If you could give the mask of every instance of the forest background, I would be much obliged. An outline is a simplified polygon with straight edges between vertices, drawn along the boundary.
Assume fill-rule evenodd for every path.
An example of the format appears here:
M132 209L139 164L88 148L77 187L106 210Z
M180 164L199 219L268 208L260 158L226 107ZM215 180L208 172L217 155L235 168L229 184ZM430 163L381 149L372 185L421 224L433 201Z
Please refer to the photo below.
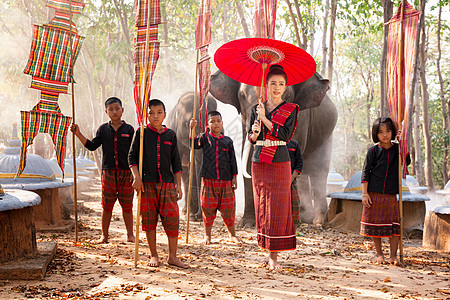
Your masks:
M385 24L397 9L399 1L381 0L279 0L276 27L276 39L292 43L304 49L314 57L317 63L317 71L331 82L330 96L339 111L338 123L334 132L332 167L348 180L357 171L361 170L367 147L371 146L371 125L375 118L388 115L385 86L385 66L387 30ZM421 13L414 81L412 85L414 99L411 107L410 134L409 141L413 164L409 167L410 174L415 175L421 185L426 185L429 189L442 188L449 179L450 61L450 0L435 0L431 1L411 1L412 5ZM73 16L79 34L87 37L74 68L76 112L76 121L88 137L93 137L98 126L108 120L104 112L104 100L113 95L123 99L125 108L124 119L137 126L133 96L133 48L135 5L133 0L85 0L86 6L82 14ZM11 135L11 123L20 123L20 110L29 110L38 102L38 91L29 88L31 78L23 73L29 55L33 24L47 23L53 12L45 6L46 0L0 0L0 148L4 148L6 141ZM194 90L195 72L195 27L199 0L161 0L162 23L159 27L159 36L162 46L152 86L152 97L164 100L169 111L183 93ZM254 0L211 0L212 18L212 44L209 52L212 57L217 48L228 41L245 37L253 37L253 22ZM240 130L240 120L234 107L223 105L219 108L233 119L225 122L227 132ZM63 114L71 116L71 95L61 95L59 101ZM43 143L48 157L54 153L49 137L35 143ZM235 140L235 146L240 154L240 140ZM77 154L83 146L77 143ZM217 70L212 60L212 73ZM93 158L100 161L96 151Z

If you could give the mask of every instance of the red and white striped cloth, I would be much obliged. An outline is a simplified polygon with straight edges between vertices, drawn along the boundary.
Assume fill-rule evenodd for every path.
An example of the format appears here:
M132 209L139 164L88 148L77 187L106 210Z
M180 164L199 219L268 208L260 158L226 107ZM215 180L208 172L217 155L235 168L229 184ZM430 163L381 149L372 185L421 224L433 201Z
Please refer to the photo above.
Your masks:
M208 47L211 42L211 0L200 0L196 29L195 33L196 41L196 47L200 52L200 58L197 64L199 75L200 97L199 113L200 127L202 132L206 132L207 124L207 109L204 110L205 114L206 115L202 116L203 106L208 107L208 97L211 71L210 68L210 57L208 53Z
M160 4L160 0L136 0L136 18L135 41L134 63L135 67L134 80L134 96L136 107L136 112L139 125L142 121L146 124L147 118L147 103L143 103L142 99L149 99L151 92L151 84L153 76L159 56L159 51L160 45L158 41L158 24L161 23ZM146 82L143 83L145 70L146 66L148 76ZM148 49L146 49L147 33L147 29L149 32L149 38ZM144 92L143 95L141 89L144 85Z
M275 39L275 24L276 18L277 0L255 0L255 37L260 38L268 38Z
M386 73L386 86L390 115L398 126L404 119L406 124L403 124L402 136L400 142L401 152L403 163L403 178L406 178L406 154L408 153L407 146L408 122L408 106L410 95L410 89L413 72L414 63L416 38L418 25L419 13L406 1L402 0L396 13L389 22L388 47ZM403 42L404 46L403 53L403 70L402 74L398 74L398 66L401 62L399 54L400 52L400 46L401 12L401 6L404 2L403 33ZM400 115L399 112L399 107L398 103L399 99L399 93L401 93Z

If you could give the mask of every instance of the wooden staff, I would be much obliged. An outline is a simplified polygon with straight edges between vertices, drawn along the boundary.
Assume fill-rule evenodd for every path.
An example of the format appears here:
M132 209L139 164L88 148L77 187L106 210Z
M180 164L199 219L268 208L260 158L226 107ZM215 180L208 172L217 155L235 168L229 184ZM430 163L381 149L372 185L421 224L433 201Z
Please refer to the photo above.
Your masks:
M77 197L77 187L76 164L75 139L75 135L73 132L72 137L72 150L73 162L73 176L74 180L73 187L74 193L73 191L74 197L74 207L75 229L75 243L78 244L78 220ZM73 67L74 63L72 47L72 10L71 8L72 0L69 0L70 25L69 30L69 41L70 55L71 53L70 60L70 68L69 77L70 75L72 94L71 92L72 106L72 124L75 124L75 109L74 92L73 71Z
M189 241L189 236L190 214L190 207L192 188L193 171L194 159L193 160L194 154L195 129L195 126L191 131L191 145L189 173L189 182L188 195L186 203L187 207L186 214L187 218L186 233L186 243L190 242ZM196 119L197 101L198 71L199 49L197 49L196 64L195 87L194 94L194 98L193 119Z
M404 7L404 1L402 0L401 3L401 13L400 28L399 51L398 78L397 97L398 95L398 123L399 129L402 133L402 121L401 119L403 115L402 100L402 86L403 82L402 78L404 59L404 44L403 29ZM402 184L403 170L402 151L400 141L399 142L398 164L399 190L399 201L400 223L400 236L399 243L400 261L403 265L403 217Z
M149 62L148 58L149 54L149 40L150 14L150 10L149 5L150 1L147 1L147 29L146 33L145 54L145 58L144 60L145 64L143 77L141 83L139 96L142 100L141 105L141 115L140 138L139 161L139 174L142 181L143 165L143 155L144 133L145 126L144 123L146 121L148 101L148 94L146 91L146 87L148 84L148 68ZM137 263L139 259L139 234L140 218L141 194L142 188L138 192L138 201L136 215L136 225L135 248L135 253L134 266L137 267ZM141 84L143 80L144 84Z

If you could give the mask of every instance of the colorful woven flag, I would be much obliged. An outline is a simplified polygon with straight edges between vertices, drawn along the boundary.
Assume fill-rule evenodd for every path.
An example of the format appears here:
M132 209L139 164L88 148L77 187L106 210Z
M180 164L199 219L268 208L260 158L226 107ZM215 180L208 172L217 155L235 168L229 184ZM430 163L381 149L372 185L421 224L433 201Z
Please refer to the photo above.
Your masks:
M211 44L211 0L200 0L195 34L196 44L196 50L207 45Z
M16 176L19 177L22 173L26 166L26 161L27 147L33 143L33 140L38 133L49 133L55 146L56 156L64 177L64 164L66 144L66 138L69 126L72 118L59 114L42 112L37 110L33 110L31 111L21 111L22 142L21 151L21 157ZM38 109L37 105L34 109Z
M57 82L72 82L70 69L72 56L76 60L80 50L84 38L78 35L72 34L72 49L69 48L69 31L59 29L46 25L34 25L34 31L29 60L24 72L24 73L40 78Z
M26 165L26 155L27 147L32 144L35 137L38 133L49 133L55 146L57 160L64 177L64 163L66 144L66 138L71 119L72 118L62 115L58 103L58 97L60 93L67 93L68 84L74 81L72 75L72 69L81 48L84 38L76 34L77 30L75 25L71 20L72 14L79 14L85 5L81 0L47 0L47 7L56 9L55 16L50 23L42 26L35 24L29 60L25 69L24 73L32 76L31 88L41 90L41 96L37 105L30 111L21 111L22 139L21 156L16 177L21 175Z
M159 51L160 45L158 41L158 25L161 21L159 0L136 0L136 21L134 59L135 70L134 79L134 98L136 106L136 113L140 125L142 120L145 123L147 119L147 103L143 103L142 99L149 99L151 92L151 82L156 68L156 64L159 58ZM148 49L146 49L147 39L147 31L149 35ZM145 68L147 68L147 78L144 78ZM144 94L142 95L141 87L144 87ZM141 81L146 80L146 82Z
M203 108L208 106L208 97L211 71L210 70L210 57L208 53L208 47L211 42L211 0L200 0L195 34L196 42L196 48L200 51L199 60L197 65L199 76L199 84L200 88L199 99L199 120L201 131L206 131L207 125L207 109L204 110L204 118L202 115Z
M160 0L136 0L136 22L135 26L138 28L143 27L147 27L148 11L148 6L150 9L150 13L149 24L152 25L161 24L160 4Z
M276 18L277 0L255 0L255 37L260 38L268 38L275 39L275 24Z
M407 109L410 95L410 89L413 72L415 52L416 37L417 33L419 14L407 1L402 0L396 13L389 22L388 46L387 61L387 75L386 80L387 96L390 114L393 119L399 126L404 119L406 123L402 125L401 151L403 162L403 178L406 178L406 161L408 125L408 113ZM401 7L404 3L403 32L401 36ZM403 39L403 57L400 59L400 39ZM402 74L398 73L398 66L403 61L402 70ZM400 106L399 103L399 92L400 94Z

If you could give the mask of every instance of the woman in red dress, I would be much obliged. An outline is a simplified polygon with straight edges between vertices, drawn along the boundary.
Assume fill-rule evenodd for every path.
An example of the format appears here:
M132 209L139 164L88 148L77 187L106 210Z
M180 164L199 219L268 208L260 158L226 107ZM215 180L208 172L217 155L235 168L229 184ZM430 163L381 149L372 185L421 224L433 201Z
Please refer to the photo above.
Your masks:
M249 132L249 139L255 146L252 159L252 177L258 242L259 246L269 251L268 264L270 269L282 269L277 261L278 251L292 250L296 248L295 228L293 223L291 207L291 193L290 189L291 179L290 157L286 144L290 141L297 124L299 107L295 104L286 102L281 98L286 89L287 77L282 67L278 65L272 65L267 76L268 100L253 107L251 117L252 126Z

